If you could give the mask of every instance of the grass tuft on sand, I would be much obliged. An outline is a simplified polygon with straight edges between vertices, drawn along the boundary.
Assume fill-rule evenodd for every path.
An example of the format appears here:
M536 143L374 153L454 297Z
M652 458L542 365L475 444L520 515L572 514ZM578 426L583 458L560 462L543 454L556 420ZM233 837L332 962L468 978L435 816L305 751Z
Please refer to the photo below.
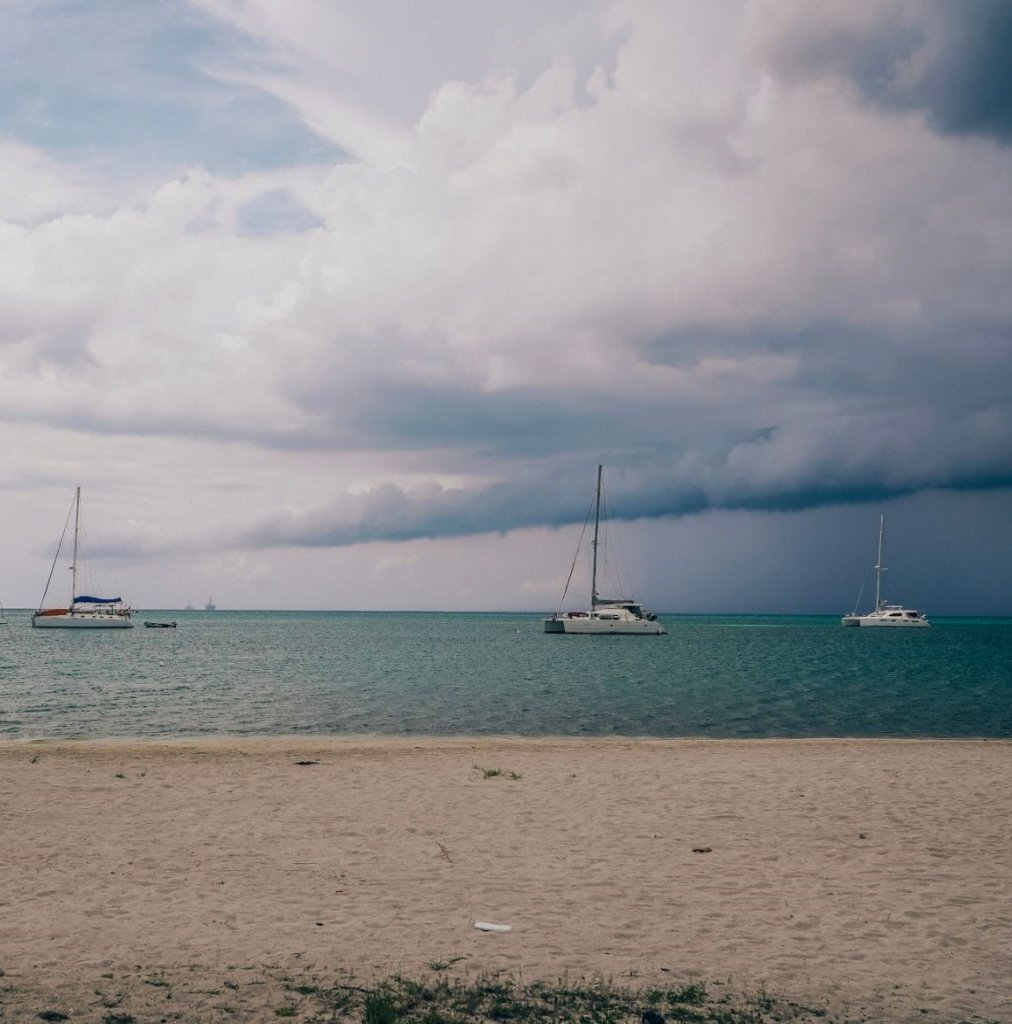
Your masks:
M394 975L369 988L339 984L317 994L321 1003L316 1014L304 1017L308 1021L360 1021L364 1024L398 1024L405 1021L420 1024L496 1024L509 1021L518 1024L690 1024L772 1024L778 1022L826 1021L826 1011L780 999L764 989L750 997L734 997L726 994L712 995L704 983L644 989L629 988L601 979L524 984L514 979L495 976L469 981L442 979L428 981Z
M163 1021L205 1021L209 1024L268 1022L287 1018L302 1024L539 1024L831 1024L826 1010L798 1004L761 989L753 995L731 995L725 986L697 981L667 986L629 987L601 978L525 983L507 974L452 978L441 972L432 978L391 975L377 982L356 984L356 978L344 972L321 972L311 965L294 977L273 965L260 964L209 985L211 977L196 969L192 977L178 972L169 978L136 972L119 976L111 987L109 974L101 976L106 987L64 996L67 1005L53 1006L52 994L0 991L0 1019L13 1022L82 1020L113 1024L156 1024Z

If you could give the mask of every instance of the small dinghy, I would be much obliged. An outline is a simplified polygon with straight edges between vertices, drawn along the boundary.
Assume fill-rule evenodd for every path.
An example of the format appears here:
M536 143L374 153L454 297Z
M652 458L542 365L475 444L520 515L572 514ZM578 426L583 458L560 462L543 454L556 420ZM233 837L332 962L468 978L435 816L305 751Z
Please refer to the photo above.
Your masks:
M143 625L147 628L176 628L176 622L174 621L167 622L145 621Z

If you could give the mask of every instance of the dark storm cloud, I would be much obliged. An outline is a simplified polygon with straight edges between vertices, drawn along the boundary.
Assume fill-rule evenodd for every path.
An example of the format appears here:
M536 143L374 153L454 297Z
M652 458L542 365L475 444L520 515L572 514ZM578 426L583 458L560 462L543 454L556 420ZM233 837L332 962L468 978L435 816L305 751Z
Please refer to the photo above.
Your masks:
M607 459L611 517L618 519L681 517L709 510L793 511L847 503L879 501L928 489L981 490L1012 487L1012 452L1007 443L1012 427L1008 411L978 412L957 420L932 422L924 415L898 413L867 420L859 430L850 419L834 423L812 422L772 428L717 451L691 448L674 457L655 450L649 459L612 452ZM273 516L240 539L249 547L298 546L342 547L361 543L461 536L537 527L557 527L584 520L594 467L593 458L557 458L522 477L475 489L381 485L334 506L299 515Z
M1006 145L1012 143L1012 5L1005 0L978 0L968 3L929 0L915 5L885 4L858 26L846 19L810 17L796 19L785 33L769 41L765 49L773 70L789 80L811 79L833 74L849 78L867 100L892 110L923 110L936 130L944 134L973 134L990 137Z
M642 346L645 356L654 364L690 370L708 359L739 359L757 351L795 359L798 365L785 392L796 396L803 391L830 401L839 396L851 396L854 406L869 410L871 402L884 407L924 404L940 411L1004 406L1012 392L1012 323L980 316L948 321L939 312L937 322L903 329L867 326L838 319L782 326L758 325L737 329L695 323L667 333Z
M276 517L242 539L250 547L268 547L276 544L335 547L378 541L401 541L413 539L464 536L542 526L557 527L586 519L593 468L589 463L581 469L578 484L572 467L557 466L554 472L469 490L432 486L411 491L391 484L378 486L353 499L341 510L321 510L310 515ZM616 515L628 518L626 505ZM642 494L650 504L655 499Z
M618 429L634 443L644 444L656 439L637 430L636 423L643 418L647 403L631 410L612 396L565 395L523 388L484 392L459 386L432 387L399 385L393 388L381 381L375 391L364 392L352 405L343 405L340 410L341 421L359 440L377 448L398 449L447 448L490 456L543 458L554 453L601 448Z
M1006 144L1012 143L1012 7L1006 0L976 0L972 3L939 2L934 7L942 29L937 50L908 86L882 90L882 101L924 108L942 132L990 135ZM874 96L874 84L870 83L870 94Z

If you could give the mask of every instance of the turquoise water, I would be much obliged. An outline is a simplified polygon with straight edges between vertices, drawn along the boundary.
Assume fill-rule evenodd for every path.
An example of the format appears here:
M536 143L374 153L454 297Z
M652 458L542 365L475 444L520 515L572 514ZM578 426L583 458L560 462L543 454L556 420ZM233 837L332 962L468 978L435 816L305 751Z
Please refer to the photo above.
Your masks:
M29 628L27 613L7 611L9 625L0 627L0 738L313 734L787 737L1012 737L1012 620L938 619L929 630L843 630L837 617L663 616L670 633L661 637L590 637L545 635L536 615L447 613L145 612L131 631L42 631ZM144 629L142 619L177 620L176 630Z

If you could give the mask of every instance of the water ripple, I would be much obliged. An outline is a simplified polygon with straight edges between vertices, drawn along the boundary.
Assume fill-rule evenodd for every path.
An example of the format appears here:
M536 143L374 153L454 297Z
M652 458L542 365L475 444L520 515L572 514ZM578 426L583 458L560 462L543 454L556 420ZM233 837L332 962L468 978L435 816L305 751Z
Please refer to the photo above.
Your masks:
M5 629L0 654L0 735L4 738L294 734L485 735L788 737L827 736L1012 737L1012 620L941 620L928 631L844 630L833 617L667 616L668 636L643 638L545 636L537 616L508 614L173 612L178 629L81 633L30 630L27 617Z

